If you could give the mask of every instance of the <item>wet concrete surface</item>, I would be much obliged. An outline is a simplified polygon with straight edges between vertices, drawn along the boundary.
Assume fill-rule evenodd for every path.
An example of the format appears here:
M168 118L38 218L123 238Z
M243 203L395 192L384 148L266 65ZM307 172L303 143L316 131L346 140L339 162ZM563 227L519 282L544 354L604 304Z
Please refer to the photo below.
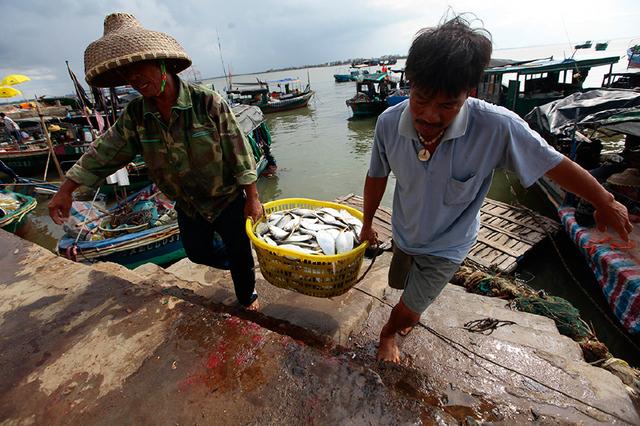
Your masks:
M607 415L550 391L534 382L456 351L426 331L417 329L402 342L404 361L400 366L375 361L378 331L389 313L389 307L377 304L345 345L339 346L304 327L260 313L243 312L195 293L187 282L164 286L116 265L102 264L91 267L67 261L0 231L0 422L6 424L455 424L487 421L502 424L527 423L618 423L639 421L618 381L608 373L579 362L487 336L479 337L449 326L445 334L503 364L517 368L597 406L607 407L615 416Z
M586 363L531 347L480 334L470 333L463 329L463 319L455 326L451 326L451 319L466 314L464 305L449 306L449 320L444 323L439 320L439 313L426 311L421 322L431 328L433 332L417 326L406 338L398 337L403 369L415 372L387 385L406 389L406 395L429 401L457 419L469 416L477 420L502 423L523 422L578 423L639 424L640 418L619 379L602 369L590 366ZM371 356L375 353L377 334L388 318L391 307L381 304L374 308L367 321L352 337L353 346L360 348ZM384 300L393 306L399 299L400 291L389 290Z

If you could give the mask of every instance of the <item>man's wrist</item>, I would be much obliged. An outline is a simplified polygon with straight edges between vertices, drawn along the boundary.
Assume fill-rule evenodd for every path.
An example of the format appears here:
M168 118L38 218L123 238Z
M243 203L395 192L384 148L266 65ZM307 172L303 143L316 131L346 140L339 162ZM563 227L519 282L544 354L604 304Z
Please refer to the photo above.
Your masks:
M605 207L612 204L615 200L615 199L614 195L609 192L605 190L601 195L600 193L596 200L595 199L592 203L596 209L598 208Z

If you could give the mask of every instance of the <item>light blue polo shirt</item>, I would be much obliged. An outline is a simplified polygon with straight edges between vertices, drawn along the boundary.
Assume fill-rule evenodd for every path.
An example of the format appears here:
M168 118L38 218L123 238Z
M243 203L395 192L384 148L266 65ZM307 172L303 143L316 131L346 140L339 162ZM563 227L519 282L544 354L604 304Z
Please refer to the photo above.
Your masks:
M468 98L458 114L444 134L441 142L429 160L422 163L417 157L421 148L416 131L412 123L408 100L388 109L378 117L368 175L372 177L387 177L391 171L397 177L393 205L392 225L394 242L403 251L412 255L431 255L443 257L458 263L462 262L475 242L480 224L480 209L490 186L495 169L504 169L515 173L524 187L529 187L565 157L554 149L516 114L504 108L473 98Z

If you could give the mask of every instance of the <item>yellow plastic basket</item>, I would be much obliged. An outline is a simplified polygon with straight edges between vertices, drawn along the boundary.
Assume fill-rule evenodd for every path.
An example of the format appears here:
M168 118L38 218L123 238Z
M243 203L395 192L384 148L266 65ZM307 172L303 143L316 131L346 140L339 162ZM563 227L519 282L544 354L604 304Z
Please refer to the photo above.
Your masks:
M265 220L264 217L254 224L251 219L247 219L246 226L246 231L254 246L262 274L267 281L278 287L292 290L306 295L325 298L337 296L346 293L357 281L359 271L363 261L364 253L368 243L364 242L349 252L331 256L321 255L309 255L278 247L271 246L257 238L255 231L256 226ZM264 204L265 213L268 215L275 212L297 208L315 209L325 207L331 207L335 209L344 209L358 219L363 220L363 214L356 209L336 203L300 198L289 198L274 201Z

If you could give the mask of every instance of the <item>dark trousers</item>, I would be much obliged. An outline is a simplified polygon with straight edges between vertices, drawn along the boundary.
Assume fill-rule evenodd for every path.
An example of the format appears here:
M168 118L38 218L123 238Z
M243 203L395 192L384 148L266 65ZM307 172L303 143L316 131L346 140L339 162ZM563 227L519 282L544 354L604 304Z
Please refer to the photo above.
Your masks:
M208 221L199 214L193 219L176 207L182 243L188 258L193 262L216 268L220 266L220 252L215 252L213 244L215 231L219 234L224 244L236 295L241 305L248 306L258 297L254 294L255 282L254 263L249 239L245 231L244 207L245 197L242 192L232 203L223 210L213 223Z

